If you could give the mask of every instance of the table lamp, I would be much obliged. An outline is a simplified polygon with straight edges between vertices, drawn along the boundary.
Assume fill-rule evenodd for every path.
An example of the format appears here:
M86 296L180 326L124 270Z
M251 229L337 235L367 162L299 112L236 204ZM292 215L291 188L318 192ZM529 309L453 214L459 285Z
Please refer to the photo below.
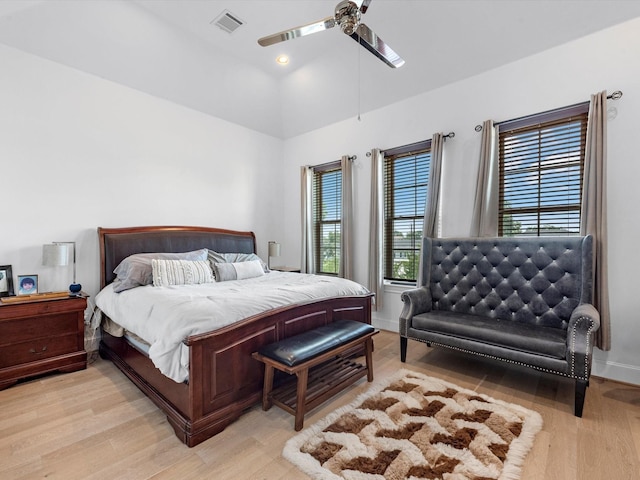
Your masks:
M73 260L73 282L69 287L69 291L71 295L79 295L82 287L80 284L76 283L76 242L53 242L53 243L43 245L43 265L48 266L67 266L69 263L69 255L68 248L70 244L73 249L72 262Z
M275 257L279 257L281 254L281 245L278 243L274 241L269 241L268 248L268 267L270 270L270 259L272 256Z

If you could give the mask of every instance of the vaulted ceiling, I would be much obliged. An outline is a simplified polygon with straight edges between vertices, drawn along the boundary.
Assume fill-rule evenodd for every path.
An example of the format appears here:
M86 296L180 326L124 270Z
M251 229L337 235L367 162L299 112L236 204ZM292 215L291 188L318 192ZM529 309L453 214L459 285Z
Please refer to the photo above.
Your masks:
M145 92L273 136L286 139L428 91L553 47L640 15L640 0L372 0L362 20L407 62L399 69L390 68L336 28L266 47L258 46L257 38L332 16L337 0L4 0L0 2L0 43ZM225 10L244 23L231 34L211 23ZM278 65L274 59L285 52L291 59L287 66Z

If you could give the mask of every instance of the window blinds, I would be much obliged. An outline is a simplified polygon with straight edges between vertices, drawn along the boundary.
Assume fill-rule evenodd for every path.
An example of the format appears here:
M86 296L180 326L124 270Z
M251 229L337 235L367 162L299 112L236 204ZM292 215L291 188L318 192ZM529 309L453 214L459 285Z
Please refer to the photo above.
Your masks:
M339 162L329 164L325 167L314 172L313 200L314 222L314 248L317 273L336 275L339 273L340 263L342 192L342 174Z
M519 125L499 124L499 236L511 236L570 235L579 233L582 184L588 105L573 107L563 115L554 110L552 118L543 114L531 118L531 122L517 121Z
M384 239L384 265L385 279L401 281L415 281L418 273L423 224L431 157L430 142L425 142L421 150L401 153L395 155L385 156L384 172L385 196L384 204L385 216Z

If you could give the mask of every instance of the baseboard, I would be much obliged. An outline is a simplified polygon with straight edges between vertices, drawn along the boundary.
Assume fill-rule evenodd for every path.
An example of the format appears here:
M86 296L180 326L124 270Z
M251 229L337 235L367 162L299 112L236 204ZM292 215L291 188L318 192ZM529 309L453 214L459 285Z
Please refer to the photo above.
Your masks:
M372 325L376 328L383 330L394 332L399 332L399 326L397 320L393 321L388 319L383 318L379 318L372 314Z
M616 362L594 359L592 365L592 375L635 385L640 385L640 367L633 365L623 364Z

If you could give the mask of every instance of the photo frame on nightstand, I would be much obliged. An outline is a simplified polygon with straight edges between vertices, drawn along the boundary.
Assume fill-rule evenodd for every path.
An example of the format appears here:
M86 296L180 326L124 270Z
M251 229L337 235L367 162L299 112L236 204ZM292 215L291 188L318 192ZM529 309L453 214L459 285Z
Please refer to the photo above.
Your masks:
M0 297L6 297L14 295L13 281L12 266L10 265L0 266Z
M32 295L38 293L38 275L32 274L28 275L17 275L17 287L18 291L17 294L18 296L25 295Z

